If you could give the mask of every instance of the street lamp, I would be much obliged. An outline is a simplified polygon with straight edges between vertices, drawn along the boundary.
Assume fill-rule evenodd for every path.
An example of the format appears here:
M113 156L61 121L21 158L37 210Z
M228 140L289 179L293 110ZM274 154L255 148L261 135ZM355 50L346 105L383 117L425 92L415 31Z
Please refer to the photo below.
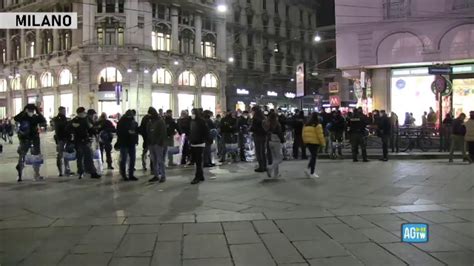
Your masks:
M315 42L320 42L322 39L320 35L318 34L317 34L314 39Z
M178 61L174 61L174 65L179 65L179 62Z
M227 6L223 4L219 4L217 7L217 11L220 13L226 13L228 8L227 7Z
M133 70L130 68L128 68L127 71L127 73L132 73Z
M149 71L146 67L144 70L145 75L146 74L150 73L149 72Z
M229 57L228 60L229 63L233 63L235 59L233 57Z

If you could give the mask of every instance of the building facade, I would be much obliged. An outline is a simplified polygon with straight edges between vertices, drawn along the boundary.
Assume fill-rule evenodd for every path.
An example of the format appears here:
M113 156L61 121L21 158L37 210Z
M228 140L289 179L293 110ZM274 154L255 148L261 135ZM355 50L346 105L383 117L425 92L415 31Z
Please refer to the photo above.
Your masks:
M453 111L455 115L459 113L474 110L474 38L474 2L470 0L384 0L364 1L336 0L337 67L342 70L345 77L353 80L356 85L356 94L359 99L359 104L369 110L373 108L394 111L400 116L412 111L418 124L421 124L421 115L432 106L436 111L439 104L436 95L432 92L431 85L436 77L428 74L428 67L437 64L450 65L454 73L447 78L452 82L452 91L448 90L442 99L443 112Z
M318 57L314 38L316 34L316 15L317 1L309 0L232 0L229 4L229 11L227 15L227 23L228 35L227 50L232 62L228 67L227 76L227 89L228 109L248 109L249 105L256 103L266 105L270 108L281 106L282 107L299 106L299 100L293 99L296 88L295 80L296 66L301 63L306 63L306 73L311 74L315 68ZM315 94L318 88L316 82L308 74L307 85L307 94Z
M52 117L60 105L66 107L68 114L74 114L77 107L82 106L110 114L121 113L130 108L136 109L140 116L146 114L148 107L152 106L166 110L171 108L176 116L180 111L198 107L218 111L226 106L225 97L227 59L226 50L226 28L225 17L217 12L215 0L190 1L152 0L147 1L133 0L36 1L18 0L0 0L0 12L57 11L78 13L78 30L0 30L0 117L11 116L21 111L27 103L36 103L41 106L46 117Z

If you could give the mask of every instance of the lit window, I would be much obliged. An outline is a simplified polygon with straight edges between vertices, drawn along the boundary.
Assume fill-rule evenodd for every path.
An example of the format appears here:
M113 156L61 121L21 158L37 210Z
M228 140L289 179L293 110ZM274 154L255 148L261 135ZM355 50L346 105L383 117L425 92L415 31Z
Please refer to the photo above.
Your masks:
M73 81L72 74L69 69L64 69L60 72L59 79L59 85L65 85L72 84L72 79Z
M20 90L22 89L21 85L21 81L20 77L16 77L11 80L11 86L12 90Z
M209 35L204 38L202 43L201 44L201 52L203 56L203 57L210 58L215 58L216 52L216 44L214 36L210 35Z
M41 83L42 87L52 87L54 83L53 81L53 77L51 73L52 72L44 72L41 78Z
M98 77L98 81L99 85L101 83L101 79L103 79L103 82L122 82L122 76L119 70L114 67L108 67L103 69L102 69Z
M4 92L7 91L7 83L5 79L0 79L0 92Z
M29 76L28 77L26 83L26 88L29 89L36 89L37 87L37 80L35 75L31 75Z
M118 28L118 46L123 46L124 44L124 29L122 28Z
M169 70L163 68L159 68L153 73L152 80L153 78L153 83L162 84L171 84L172 80L170 71L167 71Z
M6 61L7 57L6 52L6 48L3 48L2 51L2 61L4 64L7 60Z
M194 73L189 71L185 71L181 73L178 79L178 85L183 86L195 86L196 82L196 79Z
M30 58L33 58L35 55L35 42L30 42L29 45L29 50Z
M215 75L211 73L207 73L202 79L201 83L201 87L213 88L217 88L217 79Z
M167 32L167 29L159 29L157 30L152 32L152 50L170 51L171 49L171 36L169 32Z
M102 28L98 28L97 31L97 37L98 43L99 45L103 45L104 43L103 29Z

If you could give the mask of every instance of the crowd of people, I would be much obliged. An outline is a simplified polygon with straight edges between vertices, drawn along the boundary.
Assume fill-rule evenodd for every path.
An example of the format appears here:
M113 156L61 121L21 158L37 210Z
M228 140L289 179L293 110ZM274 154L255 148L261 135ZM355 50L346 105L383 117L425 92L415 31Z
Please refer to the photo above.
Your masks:
M76 174L71 171L70 161L77 160L77 173L79 180L87 173L93 179L101 178L101 170L104 157L107 170L114 170L112 153L115 149L119 154L119 171L123 181L136 181L135 168L139 138L143 139L141 162L143 171L151 171L149 182L166 182L166 168L178 165L174 161L174 155L180 154L180 165L195 165L195 175L192 184L197 184L205 180L203 168L216 166L213 155L216 151L220 163L225 163L230 158L246 162L254 159L248 155L249 145L254 153L257 164L255 172L267 173L269 178L276 178L280 176L279 165L290 158L308 160L308 165L305 172L308 177L317 178L316 162L319 153L324 152L329 153L337 157L342 155L344 139L350 140L353 162L359 162L359 148L363 162L368 162L367 149L367 137L370 131L381 139L382 147L382 161L388 161L389 146L393 139L394 131L398 129L398 116L392 112L390 116L383 110L375 110L366 116L360 107L344 114L337 110L330 112L311 113L307 115L302 111L296 110L292 113L285 113L281 110L268 110L255 106L249 111L229 111L216 116L210 111L197 108L190 112L182 111L179 118L175 120L171 110L163 111L151 107L138 124L136 110L129 110L117 120L116 126L104 113L98 115L95 110L78 107L74 119L67 118L65 108L60 106L57 116L52 119L57 156L57 165L59 176L68 176ZM18 181L22 181L22 175L28 156L41 156L39 128L47 122L38 107L33 104L28 104L23 111L14 117L19 141L19 160L16 168L18 172ZM455 119L445 121L451 125L451 133L450 162L455 148L462 148L464 160L472 162L474 153L474 112L471 112L469 121L465 122L466 115L462 114ZM8 119L2 122L2 137L12 143L13 125ZM39 170L42 162L33 162L34 179L42 180ZM434 122L432 108L426 119L427 124ZM405 124L413 122L410 114L406 115ZM470 158L466 156L466 145L469 149ZM100 161L101 165L94 164L94 159Z

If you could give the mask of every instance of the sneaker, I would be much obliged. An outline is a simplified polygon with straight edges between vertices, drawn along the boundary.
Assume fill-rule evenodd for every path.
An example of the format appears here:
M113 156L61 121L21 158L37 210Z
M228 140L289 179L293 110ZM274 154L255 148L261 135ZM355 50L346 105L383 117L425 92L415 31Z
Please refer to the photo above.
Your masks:
M149 179L149 182L155 182L160 181L160 178L155 176L153 178Z
M358 162L358 159L353 159L353 162Z
M106 168L109 170L114 170L114 167L110 165Z
M101 177L102 176L96 173L92 173L94 174L91 174L91 178L94 179L100 179Z
M307 177L310 178L311 176L310 170L308 169L307 169L304 171Z
M190 184L194 184L192 185L200 183L202 181L198 179L193 179Z
M161 177L161 180L160 178L159 183L163 183L166 182L166 177Z
M320 178L318 177L320 176L315 173L314 172L311 176L311 178Z
M130 176L129 179L131 181L138 181L139 179L134 176Z
M369 162L369 160L368 159L364 159L363 162Z
M74 172L68 171L70 172L66 172L66 176L70 176L76 174Z
M37 181L41 181L45 179L43 178L45 177L39 176L34 178L36 182Z
M272 176L270 168L271 169L270 167L266 169L268 170L266 171L268 178L271 178Z
M61 173L60 172L58 176L61 177L65 176Z
M82 179L83 175L84 174L79 174L78 177L78 179Z
M18 177L17 180L18 183L22 182L22 178L20 177Z

